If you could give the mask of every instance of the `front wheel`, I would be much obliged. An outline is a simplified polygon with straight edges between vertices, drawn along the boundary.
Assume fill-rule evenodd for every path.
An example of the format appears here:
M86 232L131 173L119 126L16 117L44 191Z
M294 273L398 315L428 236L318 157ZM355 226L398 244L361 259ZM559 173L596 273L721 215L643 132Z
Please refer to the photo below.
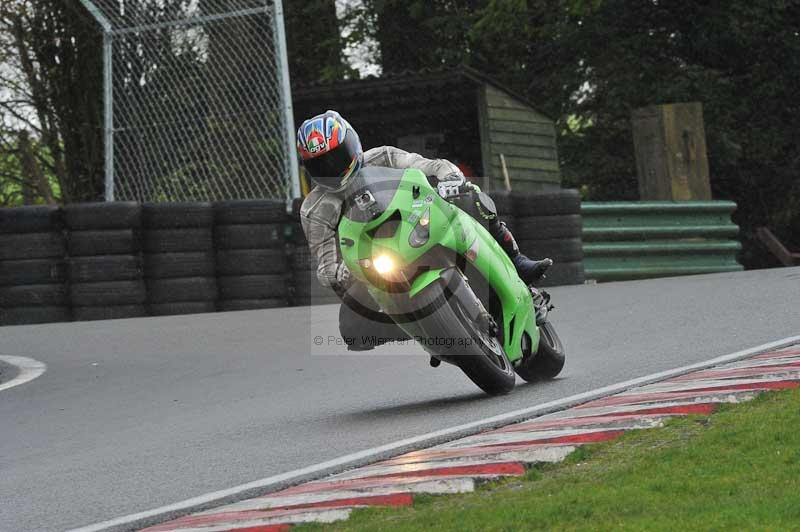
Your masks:
M521 363L515 368L518 375L527 382L553 378L561 372L565 363L564 347L551 322L546 322L539 327L540 337L539 346L537 352L525 355Z
M468 332L473 347L477 347L480 353L460 355L457 363L461 370L478 386L486 393L492 395L498 395L508 393L514 388L515 382L514 370L497 338L484 331L473 321L467 318L458 301L454 300L451 304L461 323Z
M508 393L514 388L515 382L514 370L497 338L485 331L468 316L457 294L458 290L471 290L462 279L458 279L459 285L454 291L445 291L440 283L435 283L426 288L414 299L423 302L422 306L437 310L418 320L411 335L417 337L421 335L434 356L457 366L479 387L489 395L499 395Z

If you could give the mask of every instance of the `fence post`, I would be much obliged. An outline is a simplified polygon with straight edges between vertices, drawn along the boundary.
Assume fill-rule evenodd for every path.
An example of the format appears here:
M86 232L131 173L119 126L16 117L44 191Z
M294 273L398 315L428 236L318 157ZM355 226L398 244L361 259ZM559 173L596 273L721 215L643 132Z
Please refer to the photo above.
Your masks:
M90 0L80 0L83 5L101 27L103 32L103 78L104 136L104 145L105 201L114 201L113 134L113 98L112 57L113 49L112 26L109 20L97 6Z
M103 64L104 74L103 78L104 92L103 98L104 114L104 130L105 182L105 201L114 201L114 141L113 118L113 83L112 70L113 38L109 32L104 31L103 38Z
M281 85L284 108L287 156L288 168L291 182L287 192L289 200L301 196L298 161L295 154L294 123L290 79L284 21L282 0L273 0L274 12L273 22L275 27L275 38L278 51L279 60L281 64Z

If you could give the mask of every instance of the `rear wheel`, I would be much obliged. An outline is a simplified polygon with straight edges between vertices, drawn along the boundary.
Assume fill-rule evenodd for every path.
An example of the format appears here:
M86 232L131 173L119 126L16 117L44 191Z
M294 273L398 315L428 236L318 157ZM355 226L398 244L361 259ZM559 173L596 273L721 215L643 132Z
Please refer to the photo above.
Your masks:
M531 382L539 380L554 378L561 372L565 363L565 357L563 345L551 322L546 322L539 327L540 337L539 346L537 352L525 355L521 363L515 368L518 375L526 381Z

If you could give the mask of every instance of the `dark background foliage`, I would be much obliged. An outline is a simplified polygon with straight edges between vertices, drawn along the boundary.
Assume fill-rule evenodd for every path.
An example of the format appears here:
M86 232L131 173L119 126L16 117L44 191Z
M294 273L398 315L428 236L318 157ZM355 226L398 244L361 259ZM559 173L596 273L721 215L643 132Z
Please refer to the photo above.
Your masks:
M638 191L630 118L632 109L655 104L692 101L703 102L714 198L735 200L740 207L733 218L741 225L745 249L742 260L749 267L773 265L773 259L764 255L751 234L756 226L768 225L785 241L800 249L800 97L800 1L724 0L698 2L693 0L652 0L638 3L621 0L552 0L426 1L368 0L361 15L372 22L361 27L372 30L381 52L392 50L381 63L385 71L430 68L466 63L510 86L558 122L559 152L566 185L580 188L589 200L637 199Z
M385 72L415 71L467 64L505 83L556 120L565 185L580 188L589 200L636 199L637 191L630 111L646 105L688 101L703 102L714 196L739 203L735 219L742 227L745 245L744 264L752 267L772 264L752 240L753 227L767 225L792 246L800 250L800 125L800 0L650 0L635 2L620 0L366 0L341 4L339 17L333 0L284 0L291 76L294 87L358 77L357 66L371 63ZM78 0L11 0L0 5L0 72L5 89L0 95L0 202L6 204L97 199L102 196L101 36ZM358 50L349 62L345 57L345 48Z

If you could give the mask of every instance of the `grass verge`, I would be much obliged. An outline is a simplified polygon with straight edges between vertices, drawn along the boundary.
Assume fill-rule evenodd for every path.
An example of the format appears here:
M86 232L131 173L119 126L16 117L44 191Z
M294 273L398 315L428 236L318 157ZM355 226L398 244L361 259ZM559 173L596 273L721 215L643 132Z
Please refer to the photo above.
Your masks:
M662 428L629 432L614 441L580 448L562 463L535 467L523 477L486 484L473 493L450 496L418 496L413 507L394 509L378 508L355 511L348 521L321 526L307 525L298 530L400 530L417 531L440 530L533 530L538 529L647 530L739 530L800 529L800 389L787 392L763 394L753 401L737 405L724 405L713 415L672 419Z

